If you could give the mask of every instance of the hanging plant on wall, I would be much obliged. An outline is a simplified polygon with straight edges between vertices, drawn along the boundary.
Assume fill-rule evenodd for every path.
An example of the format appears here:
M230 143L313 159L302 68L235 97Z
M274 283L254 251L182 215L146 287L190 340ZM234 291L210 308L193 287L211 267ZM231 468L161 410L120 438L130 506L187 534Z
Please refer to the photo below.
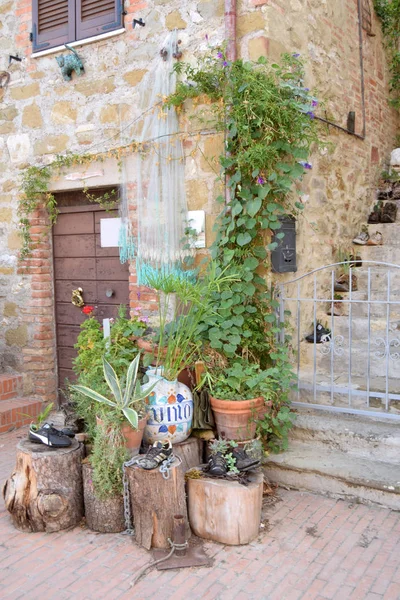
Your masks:
M222 196L216 199L223 205L216 227L217 237L210 251L222 270L228 266L241 280L214 299L218 310L203 324L204 334L212 349L231 357L239 353L249 353L265 365L272 360L287 366L286 349L276 345L277 326L275 316L276 306L266 280L269 269L269 250L276 248L277 242L271 243L271 232L277 232L276 238L281 239L279 215L298 214L303 208L300 194L295 185L312 166L308 161L312 144L318 142L314 113L317 101L303 83L304 76L303 65L299 55L283 55L281 65L269 64L263 57L256 63L239 60L232 62L226 60L223 50L217 50L197 67L180 63L175 67L186 80L178 84L176 93L169 97L168 103L180 107L187 100L208 98L207 119L217 131L226 132L225 153L220 157L221 179L227 178L229 193L228 204Z

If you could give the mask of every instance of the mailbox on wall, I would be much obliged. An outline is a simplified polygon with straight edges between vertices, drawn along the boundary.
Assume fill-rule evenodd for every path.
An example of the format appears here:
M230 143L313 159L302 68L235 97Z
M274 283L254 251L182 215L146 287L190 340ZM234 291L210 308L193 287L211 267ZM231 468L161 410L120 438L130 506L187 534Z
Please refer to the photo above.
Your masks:
M293 216L284 215L279 218L281 225L281 229L277 230L272 239L272 242L276 242L278 245L275 249L271 251L271 255L272 271L278 273L293 272L297 272L296 255L296 222ZM284 233L283 237L280 239L276 237L278 233Z

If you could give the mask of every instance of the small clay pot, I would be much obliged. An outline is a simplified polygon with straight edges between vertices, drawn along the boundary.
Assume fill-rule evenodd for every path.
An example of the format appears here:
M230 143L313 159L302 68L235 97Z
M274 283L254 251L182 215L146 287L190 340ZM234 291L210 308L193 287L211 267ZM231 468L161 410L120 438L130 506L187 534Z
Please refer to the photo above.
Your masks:
M259 397L247 400L222 400L210 396L210 401L214 416L219 437L224 439L241 441L253 439L255 437L257 420L262 418L266 411L266 404L263 397Z
M138 454L140 449L143 437L144 430L147 422L147 415L143 418L138 420L138 429L136 430L128 423L123 423L121 426L121 432L125 440L125 444L131 456L134 456ZM103 420L96 416L96 421L98 425L102 425L104 423Z

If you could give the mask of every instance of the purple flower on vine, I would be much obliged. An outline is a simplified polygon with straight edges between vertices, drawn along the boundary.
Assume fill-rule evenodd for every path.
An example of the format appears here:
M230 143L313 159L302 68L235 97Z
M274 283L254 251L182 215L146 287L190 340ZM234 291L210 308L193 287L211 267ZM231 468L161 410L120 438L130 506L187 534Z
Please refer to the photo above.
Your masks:
M228 62L224 60L223 63L223 67L227 67L228 66Z
M257 181L258 184L263 185L265 182L264 178L260 176L258 176Z
M308 111L306 114L311 118L309 119L314 119L315 117L315 115L313 111Z
M304 169L311 170L312 168L312 164L308 162L304 161L299 161L299 163Z
M217 53L217 56L218 58L223 59L224 57L223 53L220 51Z
M312 100L312 107L314 107L318 106L318 101L316 100Z
M293 58L298 58L300 57L300 53L294 53L292 54Z

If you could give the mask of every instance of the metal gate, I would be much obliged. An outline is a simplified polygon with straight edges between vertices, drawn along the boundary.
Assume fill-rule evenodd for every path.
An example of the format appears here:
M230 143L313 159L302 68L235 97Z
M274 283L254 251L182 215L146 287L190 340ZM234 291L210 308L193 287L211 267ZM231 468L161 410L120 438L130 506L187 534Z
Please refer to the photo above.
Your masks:
M278 286L280 330L281 341L288 340L291 348L296 379L296 390L292 395L293 406L306 406L311 408L394 419L400 419L400 265L371 261L364 261L358 269L357 262L348 270L347 281L348 291L337 293L335 288L340 270L349 267L349 263L337 263L324 266ZM324 328L322 340L318 334L318 322Z

